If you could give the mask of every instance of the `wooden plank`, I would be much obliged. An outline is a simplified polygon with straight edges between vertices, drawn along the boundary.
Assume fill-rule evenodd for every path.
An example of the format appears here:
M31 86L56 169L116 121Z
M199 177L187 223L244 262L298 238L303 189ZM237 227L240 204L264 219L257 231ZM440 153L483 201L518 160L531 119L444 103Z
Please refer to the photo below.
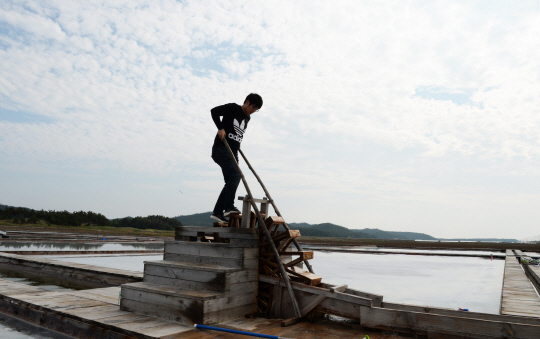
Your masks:
M122 298L126 297L129 298L128 295L135 295L136 292L149 293L153 293L158 294L165 297L176 297L180 298L196 300L204 300L215 299L221 297L221 294L216 292L192 291L193 290L180 290L176 288L167 286L157 285L141 282L143 283L136 283L126 284L122 285Z
M153 262L145 261L145 275L152 275L161 276L169 278L177 278L187 280L207 282L212 281L223 281L226 283L235 283L249 281L253 281L258 279L258 274L256 269L243 269L209 265L197 265L167 261Z
M52 299L35 300L31 301L32 304L41 306L49 309L56 310L65 310L75 308L87 307L102 306L110 305L109 304L99 301L82 298L80 298L73 296L64 296ZM26 300L24 301L31 302Z
M200 264L207 264L225 266L231 267L240 268L244 267L244 262L243 258L225 258L217 256L217 257L193 255L181 254L165 252L164 259L168 261L173 261L189 263Z
M130 321L117 324L116 326L120 328L135 332L139 332L139 330L146 328L154 328L158 326L164 326L170 324L170 322L155 318L156 317L147 317L145 318L141 318Z
M145 283L154 284L170 287L182 290L188 290L206 292L220 293L229 292L234 293L238 291L243 291L247 292L257 289L257 280L231 283L227 283L225 280L213 282L200 282L174 278L169 278L150 275L145 275Z
M323 295L330 299L334 299L341 300L355 304L367 306L371 306L371 299L366 298L359 296L354 295L340 292L331 292L327 289L320 288L315 286L311 286L295 282L291 282L293 289L296 290L319 295ZM280 279L261 275L259 277L259 281L274 284L278 284L284 286L283 282Z
M246 315L255 313L257 310L257 303L252 303L254 304L249 304L235 307L233 308L225 309L213 312L205 313L204 318L203 324L215 324L235 319L241 318L245 318Z
M130 313L126 314L100 319L99 322L104 324L113 325L117 326L118 324L131 322L134 321L142 321L149 318L148 317L148 316L142 314L134 313Z
M183 337L185 333L194 331L192 326L181 325L177 323L168 322L167 324L154 327L142 328L137 330L137 333L155 338L166 339L180 338Z
M282 217L276 216L269 216L265 221L266 224L277 224L281 225L285 223L284 219Z
M164 320L173 321L182 324L191 325L194 323L202 323L203 320L202 315L202 308L179 309L170 305L163 305L136 301L128 299L121 299L121 305L122 309L131 310L136 310L140 313L147 316L157 317Z
M74 315L88 320L97 320L105 318L113 317L121 315L129 314L131 312L120 310L120 307L117 305L107 305L105 306L100 306L79 308L64 310L63 309L63 313Z
M298 255L302 261L307 260L313 259L314 256L313 251L282 251L278 253L281 255L287 255L294 256Z
M120 287L112 287L108 288L104 288L86 290L74 291L68 291L64 293L95 300L96 300L117 305L119 303Z
M249 291L249 292L231 295L228 295L222 298L211 300L204 301L204 311L205 315L210 312L215 312L241 306L250 305L256 305L256 295L255 291Z
M321 295L317 295L309 302L301 308L301 314L303 318L305 316L310 312L317 306L325 299L326 299L326 296Z
M114 327L107 326L96 322L80 318L69 314L43 308L39 306L26 303L22 301L16 302L3 300L0 297L0 311L10 314L24 320L55 331L66 334L74 338L103 339L121 339L134 338L134 336L120 331L115 331Z
M188 265L180 263L177 267L171 265L163 265L153 262L145 262L145 267L144 269L145 275L152 275L161 276L169 278L175 278L194 281L224 283L227 269L220 269L215 267L211 268L207 265L208 269L204 269L200 266L192 266L191 269ZM231 268L228 270L239 270L236 268Z
M294 317L282 321L281 324L282 327L287 327L296 324L300 322L302 318L298 317Z
M272 304L270 310L270 315L274 315L272 316L277 317L281 314L282 294L283 290L282 286L278 285L274 285L273 290L272 300Z
M540 318L527 317L510 315L502 315L473 312L466 312L443 308L437 308L429 306L423 306L402 304L383 302L381 308L415 312L420 313L444 315L456 317L464 317L474 319L479 319L489 321L495 321L511 323L515 323L528 324L540 326Z
M304 282L309 285L315 286L321 283L322 277L304 270L299 269L293 266L287 269L287 272L291 273L294 276L301 279ZM290 263L294 264L294 260Z
M506 254L502 293L501 298L501 314L520 315L524 316L539 317L540 313L540 299L538 295L517 259L512 250L507 250Z
M342 285L334 286L329 288L330 291L333 292L344 292L348 289L348 285L344 284Z
M257 203L266 203L270 200L264 199L253 198L253 201ZM251 199L247 196L240 196L239 195L238 200L243 201L248 201Z
M505 338L527 339L540 337L540 326L524 324L514 324L501 322L450 316L386 309L374 307L372 308L360 306L360 322L362 326L381 329L412 333L419 335L428 335L429 331L439 331L452 333L456 335L475 337L490 336L496 338Z
M351 302L338 299L328 298L327 296L320 304L315 307L315 310L320 312L325 313L336 315L341 317L350 319L356 321L360 321L360 309L361 305L356 303L351 303Z

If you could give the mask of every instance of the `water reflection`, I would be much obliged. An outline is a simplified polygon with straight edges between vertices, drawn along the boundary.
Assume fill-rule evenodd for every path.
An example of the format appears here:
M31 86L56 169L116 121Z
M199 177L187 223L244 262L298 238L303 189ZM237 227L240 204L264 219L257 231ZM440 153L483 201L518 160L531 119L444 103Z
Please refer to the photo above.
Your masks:
M0 242L0 251L13 251L17 250L24 251L40 250L45 251L69 251L100 250L104 251L121 250L163 250L164 246L163 242L149 243L105 243L101 244L97 243L47 243L25 242Z

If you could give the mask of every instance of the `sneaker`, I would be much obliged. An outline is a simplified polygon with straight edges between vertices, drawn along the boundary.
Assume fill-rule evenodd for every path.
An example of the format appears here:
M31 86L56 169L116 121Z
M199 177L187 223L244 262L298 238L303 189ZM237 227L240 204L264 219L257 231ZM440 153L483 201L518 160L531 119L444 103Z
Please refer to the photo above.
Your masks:
M235 207L233 207L225 211L224 216L226 216L226 217L232 214L240 214L240 211Z
M228 222L222 214L217 214L213 213L210 217L213 219L218 221L219 222Z

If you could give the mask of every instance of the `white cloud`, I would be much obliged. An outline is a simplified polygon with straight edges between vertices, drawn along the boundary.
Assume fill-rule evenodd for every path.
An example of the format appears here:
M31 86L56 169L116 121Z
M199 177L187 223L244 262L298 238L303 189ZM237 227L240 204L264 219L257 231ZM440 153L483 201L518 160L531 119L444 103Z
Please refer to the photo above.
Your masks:
M210 179L206 200L213 200L214 165L209 158L214 129L208 109L227 102L241 103L247 93L254 91L262 94L266 105L251 120L244 146L254 158L259 158L270 181L286 196L303 197L315 203L299 206L293 217L300 221L309 219L309 215L321 216L315 202L332 204L341 221L350 227L355 225L347 209L338 206L338 191L347 197L342 206L366 204L366 199L373 208L363 211L369 220L383 220L381 228L399 224L397 217L381 216L382 210L399 203L409 207L409 197L420 196L410 215L418 229L429 232L432 220L423 220L421 202L436 201L445 206L467 206L462 197L473 193L439 178L430 190L422 182L422 167L449 161L451 169L437 168L453 175L465 170L457 164L480 158L474 169L494 178L482 188L488 191L498 174L511 181L525 177L536 180L533 169L540 155L539 78L539 14L537 2L481 4L465 2L358 2L354 1L266 2L255 5L241 0L230 3L156 1L115 1L83 3L56 1L44 6L41 2L5 3L0 7L0 108L47 116L53 122L30 125L0 120L0 154L9 168L31 164L54 168L60 162L73 171L83 168L170 177L181 175L186 181L202 187ZM418 88L443 88L450 93L470 90L470 105L415 96ZM118 203L116 216L133 215L128 206ZM506 197L505 193L496 193L497 204ZM169 206L168 214L183 214ZM477 193L477 199L486 199L486 193ZM366 157L374 159L371 165L362 160ZM529 210L530 221L538 216ZM189 208L210 209L196 204ZM516 209L501 209L511 215ZM379 149L380 156L369 153Z

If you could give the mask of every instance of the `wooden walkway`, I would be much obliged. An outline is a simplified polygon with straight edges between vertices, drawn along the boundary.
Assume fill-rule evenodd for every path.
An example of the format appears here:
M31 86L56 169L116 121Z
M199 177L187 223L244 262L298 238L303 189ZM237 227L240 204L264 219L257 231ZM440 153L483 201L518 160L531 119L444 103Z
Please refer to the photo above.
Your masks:
M10 314L14 314L20 318L77 338L81 337L90 338L89 333L96 333L96 337L116 339L125 338L163 338L189 331L193 331L193 327L185 326L151 317L120 310L118 303L120 287L115 287L65 292L49 291L42 288L0 279L0 311Z
M526 275L512 250L506 250L506 256L501 306L501 314L506 315L514 315L534 317L540 317L540 299L534 288Z
M141 338L148 339L192 339L209 338L222 339L245 338L247 336L206 330L197 330L192 327L139 314L120 310L118 303L120 287L114 287L64 292L49 291L37 286L32 286L7 280L0 279L0 311L77 338L116 339ZM367 334L373 339L393 339L406 338L409 336L362 328L359 324L347 321L339 322L325 320L315 323L303 322L287 327L281 327L281 320L257 318L249 319L243 318L215 325L221 327L301 339L314 339L347 337L352 338L362 338Z

